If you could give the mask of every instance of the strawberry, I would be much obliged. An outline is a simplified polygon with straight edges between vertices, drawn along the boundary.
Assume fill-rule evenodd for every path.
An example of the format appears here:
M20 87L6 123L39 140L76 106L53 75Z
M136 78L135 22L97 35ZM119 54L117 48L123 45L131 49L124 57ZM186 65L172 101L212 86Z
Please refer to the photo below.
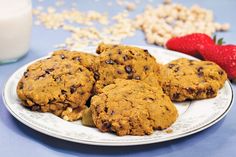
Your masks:
M214 42L212 38L205 34L201 33L192 33L194 34L184 35L186 36L175 37L170 39L166 42L166 46L168 49L177 51L182 52L189 55L196 56L198 52L198 49L199 45L212 44L214 44Z
M227 72L229 80L230 79L235 79L236 77L236 45L218 45L210 44L206 44L204 45L199 45L198 50L205 60L213 61L214 62L220 66Z

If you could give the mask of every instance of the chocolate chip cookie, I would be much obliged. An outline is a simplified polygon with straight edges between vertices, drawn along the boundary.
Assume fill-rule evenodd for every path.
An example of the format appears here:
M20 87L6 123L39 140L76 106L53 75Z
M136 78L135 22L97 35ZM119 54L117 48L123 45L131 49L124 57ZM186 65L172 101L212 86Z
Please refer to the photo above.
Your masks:
M104 86L114 83L114 79L120 78L123 79L130 79L141 80L145 81L150 84L156 86L160 83L158 82L159 78L158 75L160 72L159 65L154 57L149 54L148 50L143 49L136 47L120 45L115 45L105 44L101 43L98 47L96 51L99 55L97 63L98 65L98 69L95 73L95 77L97 81L95 85L95 89L98 94Z
M148 135L152 133L156 129L161 130L167 128L174 123L178 116L177 110L173 104L168 96L164 94L160 86L156 86L154 87L149 85L143 81L137 80L132 80L116 79L113 84L111 84L103 88L101 94L92 97L90 109L91 109L93 121L96 126L100 131L105 132L115 132L118 136L129 135Z
M59 58L63 59L67 59L72 60L79 64L80 64L85 67L91 71L95 71L96 67L96 62L95 64L96 58L96 56L85 52L74 51L62 50L59 50L55 51L52 55L52 57L59 56Z
M161 83L164 91L169 97L170 95L171 100L181 102L181 101L190 100L200 99L211 98L216 96L218 91L224 84L227 78L226 72L216 64L212 62L206 61L201 61L191 60L180 58L169 63L163 66L161 73L161 78L162 76Z
M93 73L83 66L73 61L74 60L62 59L60 55L46 59L40 60L34 63L28 67L23 76L19 82L17 88L17 93L24 106L29 108L34 111L50 112L65 119L66 120L73 121L81 118L81 111L86 108L85 104L91 95L91 92L95 81L93 77Z

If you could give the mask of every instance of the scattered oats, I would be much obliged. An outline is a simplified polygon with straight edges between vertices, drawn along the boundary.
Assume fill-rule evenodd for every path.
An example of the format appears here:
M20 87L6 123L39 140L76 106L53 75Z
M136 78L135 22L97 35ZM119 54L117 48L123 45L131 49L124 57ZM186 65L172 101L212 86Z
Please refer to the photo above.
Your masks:
M164 0L163 3L164 4L168 4L172 3L172 0Z
M135 10L136 6L136 4L134 3L129 2L128 4L127 2L126 8L128 11L132 11Z
M163 46L166 41L172 37L184 35L197 32L202 33L208 34L210 36L217 31L226 31L230 28L230 24L221 24L214 22L214 16L212 11L201 7L197 5L193 5L192 7L188 8L186 6L176 3L171 3L171 1L164 0L164 4L159 5L156 7L149 5L147 5L143 13L139 15L137 15L136 20L136 24L145 34L147 42L151 44L155 44Z
M48 7L47 10L48 13L55 13L56 9L52 7Z
M32 12L33 15L37 15L40 14L40 10L36 9L33 9Z
M58 11L56 8L50 7L45 11L39 8L33 9L33 13L36 17L35 24L38 25L40 24L44 26L48 29L59 29L70 32L70 36L65 39L64 43L55 46L58 48L76 49L88 46L96 45L100 42L118 44L126 38L134 36L137 30L141 29L145 34L146 39L148 43L163 46L166 41L171 38L177 36L184 35L195 32L205 33L211 35L217 31L227 31L230 27L229 23L222 24L214 22L213 11L205 9L197 5L193 5L192 7L188 8L180 4L175 3L171 3L171 1L165 0L164 3L154 7L150 5L147 5L143 13L139 14L134 18L129 18L129 11L134 9L141 0L135 0L134 2L122 0L116 0L117 4L127 8L128 9L118 13L114 16L110 17L106 14L91 10L86 12L79 11L78 9L74 8L62 11ZM95 27L95 24L99 24L103 27ZM108 2L107 5L112 5L112 2ZM61 3L64 0L60 0ZM97 3L99 0L95 0Z

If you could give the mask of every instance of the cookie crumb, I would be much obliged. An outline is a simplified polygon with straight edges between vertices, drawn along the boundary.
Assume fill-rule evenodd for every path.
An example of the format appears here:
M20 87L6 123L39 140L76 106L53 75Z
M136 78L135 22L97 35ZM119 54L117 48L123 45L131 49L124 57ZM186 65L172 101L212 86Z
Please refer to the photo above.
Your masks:
M173 133L173 129L166 129L165 132L169 134L172 133Z

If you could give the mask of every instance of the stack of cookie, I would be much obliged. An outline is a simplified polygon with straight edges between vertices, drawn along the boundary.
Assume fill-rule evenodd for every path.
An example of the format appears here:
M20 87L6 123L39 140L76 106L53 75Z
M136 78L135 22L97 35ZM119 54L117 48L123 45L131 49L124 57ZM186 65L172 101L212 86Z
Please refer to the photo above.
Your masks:
M226 73L217 65L212 62L179 59L164 65L157 63L154 57L150 55L148 51L140 48L121 45L111 45L102 43L98 47L96 52L100 55L97 56L82 52L73 52L62 50L54 52L50 58L38 61L29 66L18 84L17 93L24 106L34 111L46 112L50 112L68 121L74 121L82 118L82 122L84 125L97 127L101 132L113 132L120 136L127 135L146 135L150 134L155 130L162 130L167 128L175 122L178 116L178 112L172 101L182 101L208 98L215 97L227 78Z

